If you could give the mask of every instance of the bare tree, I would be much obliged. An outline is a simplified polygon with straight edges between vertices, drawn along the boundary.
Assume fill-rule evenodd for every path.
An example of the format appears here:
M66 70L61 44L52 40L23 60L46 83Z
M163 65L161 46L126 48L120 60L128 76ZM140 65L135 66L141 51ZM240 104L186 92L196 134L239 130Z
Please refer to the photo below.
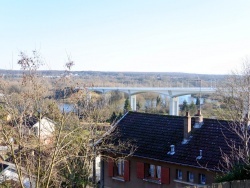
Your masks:
M94 147L93 143L101 137L104 131L99 128L98 123L104 121L103 112L105 112L102 105L98 101L91 98L88 90L74 91L74 84L70 76L70 71L75 62L69 60L66 64L67 70L63 76L56 82L64 88L58 88L63 90L67 87L72 88L73 94L66 98L62 97L73 105L74 109L70 112L61 113L58 106L58 101L47 97L52 95L47 86L45 78L38 75L37 70L42 64L41 58L35 50L30 57L21 51L18 63L23 71L23 76L21 81L21 91L5 92L6 87L2 87L2 93L5 93L4 98L4 104L1 112L0 127L0 132L3 142L9 148L8 157L8 161L14 163L19 180L20 187L25 187L23 180L28 177L30 181L30 187L58 187L62 186L67 187L84 187L88 184L92 169L92 164L100 148L111 147L103 141L98 147ZM43 137L42 122L44 117L49 117L55 126L49 137ZM37 121L39 126L37 131L29 128L33 121ZM7 120L5 116L11 116ZM6 83L1 86L8 85Z
M250 134L249 130L250 122L249 116L250 112L250 65L247 59L242 65L241 70L234 71L229 75L227 76L225 81L218 86L216 96L220 103L220 109L218 107L216 116L220 119L224 119L228 121L228 126L223 126L228 130L235 136L236 134L237 140L233 140L226 135L225 136L225 140L231 151L222 151L224 170L229 173L235 166L241 164L241 165L250 166L249 155L249 146Z
M18 63L24 71L22 81L22 91L20 94L15 92L9 95L5 95L4 100L4 111L11 116L11 121L7 122L2 119L1 124L1 131L5 144L10 148L9 161L13 162L15 165L21 187L24 187L23 183L23 179L27 176L35 181L35 187L43 187L60 186L62 182L66 181L61 175L59 170L67 165L69 158L76 157L81 158L81 160L91 160L82 154L80 157L80 151L88 146L81 143L87 143L89 142L88 138L83 138L78 134L84 131L79 122L79 119L73 114L64 114L58 113L58 109L57 102L47 98L49 92L42 77L37 76L37 70L42 63L40 57L35 50L30 58L24 53L20 52L20 59ZM41 124L42 118L48 116L54 121L55 121L56 127L49 140L46 144L42 135ZM37 135L30 131L30 120L35 120L39 122ZM72 61L66 65L69 71L73 64ZM88 153L84 155L90 155Z

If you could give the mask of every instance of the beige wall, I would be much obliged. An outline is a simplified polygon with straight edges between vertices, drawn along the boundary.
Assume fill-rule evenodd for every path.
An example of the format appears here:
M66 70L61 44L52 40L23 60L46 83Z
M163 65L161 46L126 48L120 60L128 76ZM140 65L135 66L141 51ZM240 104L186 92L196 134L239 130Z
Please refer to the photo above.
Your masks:
M130 181L126 182L122 182L117 180L115 180L108 176L108 164L106 160L104 163L104 187L109 188L162 188L177 188L187 186L187 184L179 183L174 181L175 178L176 180L176 169L181 169L183 174L182 182L183 180L183 182L187 181L187 171L190 171L194 173L194 183L198 185L199 179L199 173L205 174L206 178L206 184L210 184L214 182L214 179L215 173L202 169L195 168L178 165L171 164L159 162L151 160L148 160L134 157L132 158L127 158L130 162ZM136 164L137 162L141 162L158 165L163 167L167 167L170 168L170 183L169 185L163 184L160 185L155 183L147 182L141 179L137 179L136 168Z

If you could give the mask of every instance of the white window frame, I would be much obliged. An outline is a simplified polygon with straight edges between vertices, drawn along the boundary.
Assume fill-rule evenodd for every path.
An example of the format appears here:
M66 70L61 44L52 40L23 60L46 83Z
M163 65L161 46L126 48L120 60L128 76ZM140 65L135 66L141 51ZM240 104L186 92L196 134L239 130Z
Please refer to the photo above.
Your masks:
M117 174L118 176L122 176L123 178L124 174L124 159L118 159L117 164Z
M200 174L200 183L204 185L205 183L206 185L206 178L205 174ZM205 180L205 181L204 182L204 180Z
M149 178L161 179L161 166L150 164L149 165Z
M188 182L194 182L194 173L193 173L189 171L188 172Z
M155 178L156 176L156 166L152 164L149 164L149 173L151 178Z
M160 179L161 179L161 166L156 166L156 177Z
M182 170L178 169L177 170L177 178L178 180L182 180L183 176Z

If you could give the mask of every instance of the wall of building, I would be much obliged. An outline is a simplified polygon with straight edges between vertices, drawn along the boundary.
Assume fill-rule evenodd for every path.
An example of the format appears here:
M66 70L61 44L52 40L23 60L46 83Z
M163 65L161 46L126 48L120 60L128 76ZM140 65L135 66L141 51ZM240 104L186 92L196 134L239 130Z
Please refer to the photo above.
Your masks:
M193 185L201 184L199 184L199 174L205 174L206 178L206 184L210 184L214 182L214 179L215 173L205 170L207 169L202 169L190 167L179 165L164 163L151 160L143 159L141 158L131 157L127 159L130 161L130 180L126 182L120 181L108 176L108 164L107 160L104 159L104 170L103 168L104 176L104 187L107 188L127 188L131 187L132 188L138 187L143 188L177 188L181 187L188 186L187 181L187 172L189 171L193 173L194 173L194 180ZM170 170L170 184L158 184L150 182L148 182L142 179L137 178L137 162L141 162L160 166L169 168ZM176 173L177 168L178 169L182 170L182 174L183 174L182 180L177 180Z
M41 118L40 124L38 121L37 123L33 125L33 129L35 128L37 128L36 131L36 133L34 134L38 135L39 127L40 126L41 126L40 131L40 136L44 138L51 136L55 130L55 124L45 118L43 118L42 120Z

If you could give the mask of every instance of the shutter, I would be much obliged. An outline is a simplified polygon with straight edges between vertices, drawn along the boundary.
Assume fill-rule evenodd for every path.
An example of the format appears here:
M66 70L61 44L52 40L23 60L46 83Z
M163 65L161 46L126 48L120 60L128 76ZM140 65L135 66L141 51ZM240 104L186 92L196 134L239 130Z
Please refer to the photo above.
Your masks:
M129 181L130 175L130 171L129 164L130 164L128 160L124 160L124 179L125 181Z
M113 159L108 158L108 175L109 177L113 177L114 173L114 163Z
M166 184L170 184L170 169L165 167L161 167L161 183Z
M137 178L143 179L144 177L144 163L141 162L137 162Z

